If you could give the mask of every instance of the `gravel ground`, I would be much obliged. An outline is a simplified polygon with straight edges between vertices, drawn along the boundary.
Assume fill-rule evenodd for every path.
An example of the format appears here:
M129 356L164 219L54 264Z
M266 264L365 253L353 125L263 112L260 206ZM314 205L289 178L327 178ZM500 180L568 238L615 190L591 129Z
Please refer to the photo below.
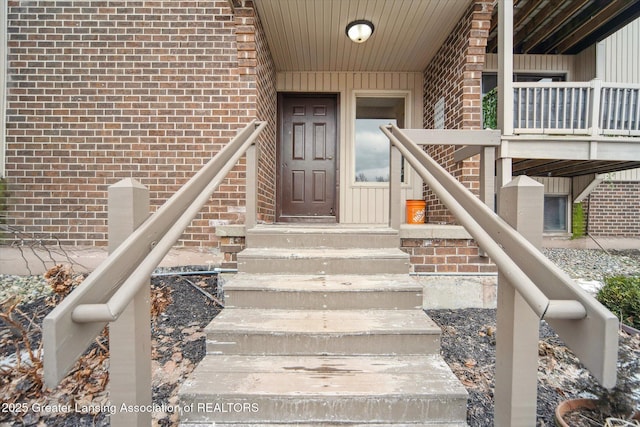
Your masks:
M171 301L155 321L153 327L153 389L154 403L176 404L178 383L191 372L204 355L204 338L203 329L221 309L207 294L216 298L217 286L212 276L190 277L165 276L154 279L155 289L170 289ZM468 309L464 310L431 310L427 313L443 328L442 355L469 391L468 422L471 427L493 425L493 375L495 360L495 310ZM538 426L551 426L553 410L558 401L567 397L584 395L586 391L598 389L594 381L546 324L542 321L541 330L539 374ZM640 274L640 251L613 251L561 249L545 249L545 254L574 278L590 281L601 281L603 277L614 274ZM0 275L0 302L6 309L8 302L20 297L24 302L18 307L21 314L13 316L32 332L32 347L37 349L39 342L39 323L50 309L45 302L51 291L42 277ZM106 381L106 364L96 343L90 351L86 366L77 368L73 377L54 390L29 398L30 403L59 403L72 401L100 403L108 401L108 394L98 386ZM0 426L108 426L108 417L104 414L45 414L29 411L15 414L0 411ZM15 366L15 330L3 326L0 330L0 366ZM16 392L27 393L31 384L22 377L8 383L4 372L0 385L0 402L15 402ZM621 352L640 361L640 338L632 338L621 334ZM175 426L177 414L154 413L154 426ZM85 388L78 388L75 374L86 372Z
M640 250L608 251L608 253L602 250L588 249L567 249L547 248L542 251L550 260L560 267L572 277L576 279L591 280L602 281L604 277L615 275L621 275L640 274Z

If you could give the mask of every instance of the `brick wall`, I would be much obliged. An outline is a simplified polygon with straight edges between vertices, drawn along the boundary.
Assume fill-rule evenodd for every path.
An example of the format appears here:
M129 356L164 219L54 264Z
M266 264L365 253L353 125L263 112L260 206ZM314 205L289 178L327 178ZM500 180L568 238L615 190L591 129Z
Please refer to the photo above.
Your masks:
M591 193L585 210L585 215L588 219L588 233L596 236L633 237L640 237L640 182L603 182Z
M475 0L449 36L427 68L424 73L424 128L434 128L434 105L444 97L445 107L445 117L444 128L449 129L482 129L481 77L485 59L485 49L490 26L491 15L493 6L491 1ZM477 193L479 186L479 160L474 158L458 163L453 162L454 146L434 146L427 149L428 153L467 187ZM455 223L454 218L427 187L425 194L427 202L427 223Z
M266 53L257 54L256 47L263 42L243 26L251 27L252 16L234 16L226 0L201 2L185 1L20 1L10 0L8 6L7 178L10 196L9 224L31 233L56 236L65 244L105 245L107 187L123 178L134 177L149 188L153 210L163 203L249 121L263 114L274 117L275 106L265 100L272 90L267 82L274 70ZM244 164L243 160L184 234L182 242L189 245L210 244L216 222L231 223L242 222L244 217ZM261 210L264 217L269 217L269 179L263 178ZM270 149L275 139L274 125L260 143Z
M235 15L237 25L239 66L245 76L253 76L257 90L256 99L257 116L259 120L267 121L267 126L260 135L258 142L259 156L258 163L258 205L257 220L264 222L275 222L275 187L277 98L275 65L269 51L264 30L252 2L247 1L244 8L237 8ZM231 235L219 236L219 248L224 258L222 268L237 268L237 254L246 247L244 232Z
M477 243L472 239L408 239L404 238L401 242L401 249L410 255L411 268L413 272L426 273L482 273L497 272L496 266L486 257L481 257Z
M268 47L264 30L256 14L254 14L256 23L255 29L257 90L257 100L258 118L267 122L267 127L263 132L260 138L259 147L260 153L259 166L258 213L258 220L270 223L275 221L276 181L276 158L277 142L276 138L277 114L277 102L276 73L275 66Z

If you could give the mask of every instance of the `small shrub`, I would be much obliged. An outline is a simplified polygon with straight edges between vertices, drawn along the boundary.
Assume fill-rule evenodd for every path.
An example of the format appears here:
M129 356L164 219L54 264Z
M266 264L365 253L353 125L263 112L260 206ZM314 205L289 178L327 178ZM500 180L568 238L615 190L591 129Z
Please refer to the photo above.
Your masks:
M575 239L579 238L584 237L585 233L585 218L583 204L578 202L577 204L573 204L572 221L572 238Z
M597 299L613 313L619 317L621 322L640 330L640 276L614 276L605 279L605 284L601 290L597 293Z

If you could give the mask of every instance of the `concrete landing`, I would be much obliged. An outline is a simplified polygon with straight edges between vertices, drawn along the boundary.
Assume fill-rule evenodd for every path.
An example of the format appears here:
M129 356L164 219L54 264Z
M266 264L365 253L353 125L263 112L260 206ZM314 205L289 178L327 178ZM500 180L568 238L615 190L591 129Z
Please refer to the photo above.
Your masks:
M343 423L356 424L405 423L425 425L424 419L434 424L465 425L459 421L465 419L467 393L440 357L430 356L375 357L359 356L341 357L295 356L261 357L241 356L208 356L198 367L192 376L181 388L182 398L201 406L211 401L210 396L215 394L217 403L250 403L246 410L230 413L220 413L212 418L210 414L191 413L183 416L182 422L186 425L212 419L232 425L246 425L250 423L268 423L271 419L282 423Z
M290 224L286 227L275 225L260 225L247 231L247 247L293 248L380 248L398 248L400 244L400 239L397 231L387 227L353 226L344 226L337 224L330 226L320 226Z

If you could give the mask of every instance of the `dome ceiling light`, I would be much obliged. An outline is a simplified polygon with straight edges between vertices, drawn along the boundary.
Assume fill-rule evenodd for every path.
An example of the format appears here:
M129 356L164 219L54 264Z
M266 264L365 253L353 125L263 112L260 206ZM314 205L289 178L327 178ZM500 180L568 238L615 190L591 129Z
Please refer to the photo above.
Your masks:
M374 31L374 27L373 23L367 20L356 20L349 23L346 28L346 34L353 42L358 43L363 43L371 36Z

